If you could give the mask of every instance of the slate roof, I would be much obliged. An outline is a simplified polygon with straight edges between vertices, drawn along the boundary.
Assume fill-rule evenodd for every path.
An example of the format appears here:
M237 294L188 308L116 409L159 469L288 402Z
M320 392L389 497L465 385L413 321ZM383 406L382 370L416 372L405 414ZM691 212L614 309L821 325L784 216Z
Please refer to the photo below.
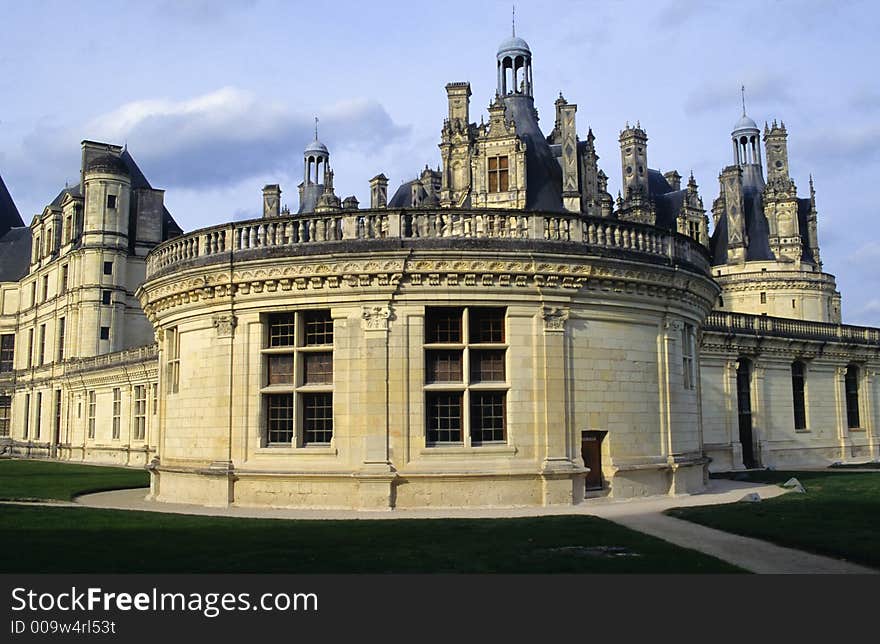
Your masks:
M769 245L769 226L763 208L762 192L756 188L745 187L743 191L743 202L747 236L746 261L772 261L776 259ZM710 250L713 265L725 264L728 260L728 242L727 217L722 216L717 224L710 239ZM802 261L815 263L815 259L809 247L808 231L808 218L811 211L811 202L809 198L798 198L798 219L802 243Z
M26 275L28 271L31 253L31 232L29 227L21 226L8 230L0 239L0 282L16 282Z
M563 211L562 196L562 171L549 144L539 127L533 99L523 95L509 95L504 98L506 109L506 118L513 120L516 126L516 133L526 144L526 210Z
M4 235L9 229L16 227L23 226L24 223L14 202L1 176L0 177L0 235Z

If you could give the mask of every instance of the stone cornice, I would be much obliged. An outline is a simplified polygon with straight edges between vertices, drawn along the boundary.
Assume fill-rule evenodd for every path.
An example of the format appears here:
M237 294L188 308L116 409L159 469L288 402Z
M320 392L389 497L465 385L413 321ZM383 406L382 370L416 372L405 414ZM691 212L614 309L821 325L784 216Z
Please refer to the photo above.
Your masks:
M192 305L203 306L228 302L231 294L245 302L249 296L266 293L337 292L341 294L361 293L371 289L383 293L438 287L462 290L490 288L539 291L556 290L573 294L579 291L679 299L708 312L719 290L709 278L673 267L589 257L495 252L489 257L482 253L460 251L455 254L435 249L423 252L399 251L358 258L318 257L292 257L279 261L256 260L238 264L232 270L231 285L229 269L221 266L194 268L147 282L138 292L144 311L154 325L160 312Z

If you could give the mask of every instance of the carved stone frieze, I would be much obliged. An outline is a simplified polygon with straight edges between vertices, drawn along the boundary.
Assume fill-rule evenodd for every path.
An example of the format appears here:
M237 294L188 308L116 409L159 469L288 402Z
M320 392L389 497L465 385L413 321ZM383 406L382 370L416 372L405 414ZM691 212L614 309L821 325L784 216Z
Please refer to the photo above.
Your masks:
M223 338L232 337L237 323L237 317L231 314L215 314L212 319L212 322L217 334L217 338Z
M363 329L370 331L387 331L393 318L393 310L389 305L382 306L365 306L362 311Z
M544 328L545 332L562 332L565 328L565 323L569 316L570 312L568 308L549 306L543 306L541 312L544 323Z

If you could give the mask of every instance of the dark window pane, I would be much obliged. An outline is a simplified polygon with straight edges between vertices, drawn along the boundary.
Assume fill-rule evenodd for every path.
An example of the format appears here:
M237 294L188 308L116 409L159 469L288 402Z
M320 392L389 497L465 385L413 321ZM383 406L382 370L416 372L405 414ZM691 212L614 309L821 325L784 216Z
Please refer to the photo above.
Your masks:
M269 317L269 347L295 346L295 317L293 313L276 314Z
M462 382L462 353L460 350L456 351L436 351L430 350L426 352L426 382L430 383L437 382Z
M321 311L310 311L303 314L305 325L305 346L326 345L333 343L333 322L329 310Z
M332 437L333 419L332 394L328 393L302 395L303 409L303 416L304 444L317 443L329 443Z
M462 308L426 308L426 343L460 343L462 339Z
M293 441L294 425L294 394L274 394L267 396L267 411L268 415L267 432L267 443L272 444L285 443L289 444Z
M322 353L302 353L300 354L303 359L303 384L307 385L312 384L332 384L333 380L333 363L332 352Z
M3 334L0 338L0 372L12 371L13 369L14 350L15 338L14 334Z
M505 382L505 350L472 350L470 354L470 360L471 382Z
M281 354L279 355L268 355L268 384L294 384L294 354Z
M858 367L854 365L848 365L845 376L845 396L846 400L848 428L860 428L859 397L858 383L859 375Z
M795 429L806 429L806 422L804 387L805 383L804 376L804 363L796 362L792 364L792 383Z
M471 439L474 444L485 442L496 442L505 440L505 407L504 400L506 395L502 392L477 392L471 391Z
M428 393L427 398L427 439L429 443L452 442L462 442L462 393Z
M470 336L469 341L472 343L503 343L505 340L505 334L504 330L505 322L505 310L502 308L471 308L469 313L470 319Z

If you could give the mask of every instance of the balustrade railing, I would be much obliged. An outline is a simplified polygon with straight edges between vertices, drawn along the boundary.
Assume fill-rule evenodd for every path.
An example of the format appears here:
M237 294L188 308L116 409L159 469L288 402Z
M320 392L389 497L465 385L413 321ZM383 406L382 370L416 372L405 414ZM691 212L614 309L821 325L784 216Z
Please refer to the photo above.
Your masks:
M203 258L264 248L292 247L297 245L386 238L409 239L463 238L529 240L576 243L589 247L639 253L666 258L674 263L685 262L708 272L709 264L705 249L687 237L641 224L617 220L584 217L578 214L488 210L425 209L421 210L366 210L324 214L320 213L253 220L202 229L164 242L151 251L147 259L147 278L152 277L167 267Z
M810 340L822 340L842 342L853 342L861 344L880 344L880 329L876 328L763 316L740 313L715 312L709 314L703 327L705 331L738 334L777 336Z
M67 367L67 372L74 372L91 370L106 367L133 362L138 362L154 358L158 356L158 344L152 344L144 346L107 354L82 358L75 358L70 361Z

